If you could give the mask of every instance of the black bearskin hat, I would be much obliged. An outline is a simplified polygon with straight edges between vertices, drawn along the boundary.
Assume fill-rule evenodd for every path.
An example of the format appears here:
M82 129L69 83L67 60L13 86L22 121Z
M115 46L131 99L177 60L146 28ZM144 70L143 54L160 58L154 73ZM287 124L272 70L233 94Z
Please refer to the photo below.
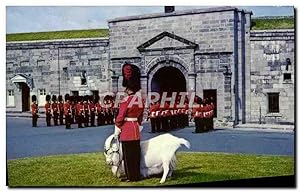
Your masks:
M63 100L62 95L59 95L58 97L58 101L61 102Z
M65 94L65 101L69 100L70 98L69 94Z
M56 95L52 95L52 101L56 101L57 99Z
M84 101L88 101L89 96L87 95L85 95L83 99Z
M46 101L48 101L49 102L51 98L51 96L50 95L46 95Z
M32 102L35 102L37 100L36 95L32 95Z
M122 73L123 79L122 86L127 88L134 92L136 92L140 90L141 89L140 76L140 69L136 66L131 64L125 63L122 68Z
M92 102L94 100L94 96L93 95L89 95L91 96L88 96L89 101Z
M100 98L99 95L95 95L94 100L95 103L99 102Z

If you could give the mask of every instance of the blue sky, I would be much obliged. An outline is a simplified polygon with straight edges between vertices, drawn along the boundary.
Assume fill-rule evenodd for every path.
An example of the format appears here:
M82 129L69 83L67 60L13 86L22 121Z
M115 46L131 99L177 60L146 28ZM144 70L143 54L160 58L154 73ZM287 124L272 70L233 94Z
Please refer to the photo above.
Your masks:
M117 17L126 16L138 15L152 13L159 13L164 11L164 6L121 6L123 7L115 6L84 6L77 7L73 6L7 6L6 11L6 33L13 33L28 32L49 31L66 30L75 29L84 29L107 28L107 20ZM252 11L254 17L263 16L287 16L293 15L293 7L289 6L237 6L240 8ZM175 10L180 10L200 8L206 8L202 6L176 6Z

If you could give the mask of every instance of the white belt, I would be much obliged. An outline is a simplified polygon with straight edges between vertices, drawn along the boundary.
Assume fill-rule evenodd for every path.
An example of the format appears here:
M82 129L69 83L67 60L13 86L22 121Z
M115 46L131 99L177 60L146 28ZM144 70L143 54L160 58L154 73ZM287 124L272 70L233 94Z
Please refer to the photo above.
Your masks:
M124 120L125 121L138 121L138 118L125 117Z

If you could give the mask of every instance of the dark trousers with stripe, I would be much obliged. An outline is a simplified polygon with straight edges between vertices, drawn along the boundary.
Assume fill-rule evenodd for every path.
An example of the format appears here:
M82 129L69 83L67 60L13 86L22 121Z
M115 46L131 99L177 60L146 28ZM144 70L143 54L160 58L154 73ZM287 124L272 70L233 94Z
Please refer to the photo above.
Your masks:
M136 140L132 141L122 141L122 148L123 156L125 171L126 175L128 180L132 181L136 181L140 180L140 161L141 151L140 144L140 140Z

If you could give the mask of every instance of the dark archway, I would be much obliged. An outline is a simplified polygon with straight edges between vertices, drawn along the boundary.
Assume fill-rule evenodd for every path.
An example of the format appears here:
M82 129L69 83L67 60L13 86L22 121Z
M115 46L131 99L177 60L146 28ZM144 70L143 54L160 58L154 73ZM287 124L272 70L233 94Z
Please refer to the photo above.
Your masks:
M22 112L29 111L30 109L30 89L26 83L21 83L21 85L20 85L22 89Z
M166 67L163 67L158 70L154 75L152 79L151 86L151 91L153 92L157 92L161 94L163 93L161 92L169 92L167 93L176 92L185 92L186 90L186 81L185 77L180 70L174 67L170 66Z

